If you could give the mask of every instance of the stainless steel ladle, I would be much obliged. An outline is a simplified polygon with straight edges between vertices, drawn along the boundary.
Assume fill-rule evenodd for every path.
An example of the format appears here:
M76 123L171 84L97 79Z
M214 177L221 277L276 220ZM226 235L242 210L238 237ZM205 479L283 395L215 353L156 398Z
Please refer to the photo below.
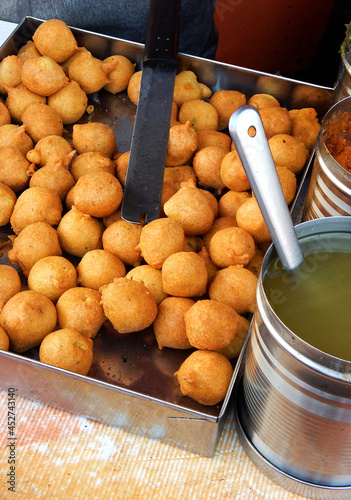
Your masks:
M303 256L276 169L258 110L254 106L245 105L237 109L230 118L229 125L229 131L259 206L276 250L284 269L289 270L295 269L303 260Z

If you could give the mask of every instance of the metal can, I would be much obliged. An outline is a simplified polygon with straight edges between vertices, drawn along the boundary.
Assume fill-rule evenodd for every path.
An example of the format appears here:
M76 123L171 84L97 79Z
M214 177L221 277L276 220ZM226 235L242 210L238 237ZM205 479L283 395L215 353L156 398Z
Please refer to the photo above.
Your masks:
M325 139L329 129L334 125L345 112L349 112L351 117L351 96L343 99L332 106L326 114L322 122L320 132L317 141L315 151L315 155L312 172L305 204L303 220L308 220L332 216L347 215L351 215L351 173L347 170L333 157L326 144ZM349 140L351 145L351 137Z
M320 499L351 499L351 363L323 352L304 341L291 331L275 313L268 300L263 283L263 278L268 266L277 256L273 244L265 255L258 283L257 294L257 310L254 314L249 339L240 361L241 374L237 379L234 393L238 433L245 449L255 464L274 481L285 488L307 497ZM340 251L340 246L350 253L351 233L351 217L330 217L301 223L294 228L301 244L306 239L310 251L320 246L325 236L329 246L335 244L335 249L328 247L330 251Z

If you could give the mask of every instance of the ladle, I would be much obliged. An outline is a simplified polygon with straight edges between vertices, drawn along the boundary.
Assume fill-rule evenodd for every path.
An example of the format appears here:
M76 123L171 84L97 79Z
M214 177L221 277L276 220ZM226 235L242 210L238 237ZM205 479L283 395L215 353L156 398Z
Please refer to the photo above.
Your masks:
M284 269L289 270L295 269L303 260L303 256L280 182L279 177L271 153L262 122L258 110L254 107L247 104L238 108L232 115L229 122L229 131L249 181L252 190L258 203L276 250Z

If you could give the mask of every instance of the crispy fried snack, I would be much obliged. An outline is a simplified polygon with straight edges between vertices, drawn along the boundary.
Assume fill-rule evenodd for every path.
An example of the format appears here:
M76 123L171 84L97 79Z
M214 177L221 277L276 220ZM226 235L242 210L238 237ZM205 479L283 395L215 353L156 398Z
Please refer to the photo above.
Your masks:
M204 405L214 405L223 400L228 390L233 373L233 369L229 360L223 355L217 352L205 350L195 350L183 363L175 374L180 386L182 395L187 396Z

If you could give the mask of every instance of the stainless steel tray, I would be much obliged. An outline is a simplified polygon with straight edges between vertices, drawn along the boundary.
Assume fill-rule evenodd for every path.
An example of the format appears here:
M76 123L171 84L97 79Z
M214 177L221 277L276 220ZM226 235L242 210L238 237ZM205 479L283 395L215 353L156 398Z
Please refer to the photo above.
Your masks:
M205 456L213 455L226 418L232 406L232 389L237 376L237 366L225 400L219 405L208 407L199 404L189 398L181 396L174 374L184 359L189 355L189 351L166 349L159 351L152 328L137 333L120 335L107 324L94 341L95 350L93 364L88 376L82 376L40 363L38 359L38 348L21 355L0 351L0 388L5 391L10 387L17 389L21 396L136 433L155 438ZM179 70L189 69L195 72L200 82L205 83L214 91L221 89L236 89L249 96L259 91L257 85L263 77L284 90L282 105L289 107L294 90L298 86L312 86L304 83L187 55L179 54ZM93 104L94 112L89 116L89 120L105 122L115 131L118 148L121 153L129 150L136 107L128 99L126 92L116 95L102 91L89 96L89 104ZM144 45L72 28L79 45L88 48L96 57L103 58L113 54L121 54L129 58L137 64L140 70ZM0 61L8 55L16 53L31 37L42 20L26 17L0 49ZM0 242L7 239L9 228L0 228ZM326 111L329 103L324 103L319 111L321 115ZM6 263L6 246L0 263ZM302 201L295 205L297 213ZM329 93L332 99L332 89L326 89ZM301 101L301 107L309 105Z

